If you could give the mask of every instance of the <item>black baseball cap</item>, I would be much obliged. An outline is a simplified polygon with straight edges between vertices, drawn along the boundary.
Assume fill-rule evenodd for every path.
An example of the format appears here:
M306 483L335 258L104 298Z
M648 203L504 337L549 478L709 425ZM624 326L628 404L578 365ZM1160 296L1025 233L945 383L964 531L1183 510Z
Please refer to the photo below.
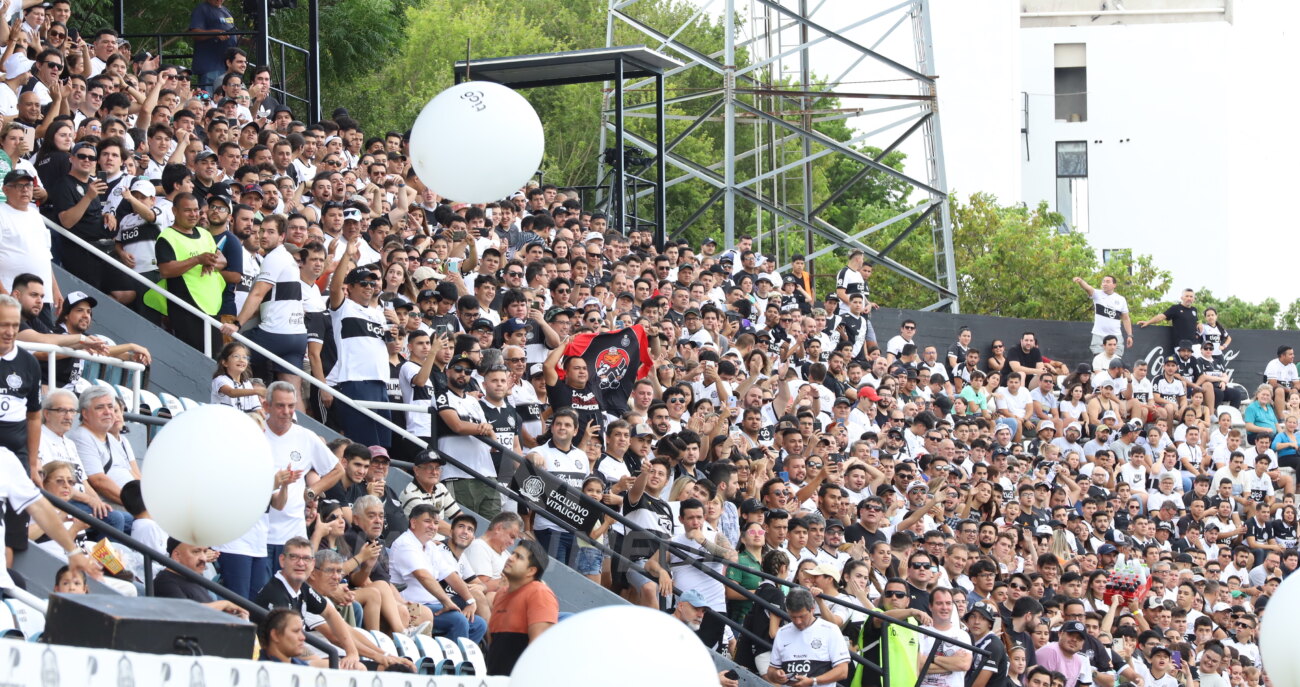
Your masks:
M33 181L34 183L35 178L31 173L24 169L16 168L5 174L3 181L3 185L9 185L23 181Z
M428 464L446 464L446 460L440 454L428 450L424 450L417 454L412 460L412 464L417 467Z
M370 280L374 277L374 270L366 267L355 267L345 276L345 284L356 284L363 281Z

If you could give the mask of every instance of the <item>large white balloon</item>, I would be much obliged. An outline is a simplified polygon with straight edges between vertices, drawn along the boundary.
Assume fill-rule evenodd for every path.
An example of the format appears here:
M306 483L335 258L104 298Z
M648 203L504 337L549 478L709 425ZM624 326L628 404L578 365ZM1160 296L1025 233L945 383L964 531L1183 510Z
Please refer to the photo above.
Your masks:
M275 470L269 444L260 426L240 411L224 405L204 405L178 415L164 426L149 446L142 467L142 495L151 516L164 531L180 541L201 546L216 546L226 544L244 535L265 512L273 488Z
M542 124L535 111L525 98L509 88L492 82L472 81L456 85L441 92L424 107L411 130L410 152L413 168L422 182L443 197L460 202L481 203L499 200L520 189L537 171L542 161L544 145Z
M557 680L575 687L592 687L616 684L620 687L717 687L718 675L709 652L695 634L683 623L670 615L640 606L611 605L588 610L567 618L544 633L524 651L511 674L511 687L555 687Z
M1289 634L1295 629L1289 626L1300 617L1300 575L1293 574L1284 579L1268 602L1263 615L1258 642L1264 669L1271 679L1273 687L1300 687L1300 651L1296 650L1295 636Z

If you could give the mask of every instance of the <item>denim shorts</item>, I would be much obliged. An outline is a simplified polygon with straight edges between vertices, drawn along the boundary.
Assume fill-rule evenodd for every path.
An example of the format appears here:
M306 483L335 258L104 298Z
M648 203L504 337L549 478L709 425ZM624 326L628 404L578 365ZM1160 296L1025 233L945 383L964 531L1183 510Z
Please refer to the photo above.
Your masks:
M588 547L582 546L578 548L575 565L575 569L582 575L599 575L602 571L602 565L605 555L600 549L593 547Z

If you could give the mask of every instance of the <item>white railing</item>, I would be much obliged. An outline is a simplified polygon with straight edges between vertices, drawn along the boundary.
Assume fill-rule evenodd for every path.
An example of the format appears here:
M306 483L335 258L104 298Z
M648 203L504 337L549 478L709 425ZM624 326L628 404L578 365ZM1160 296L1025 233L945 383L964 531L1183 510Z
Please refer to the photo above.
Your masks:
M43 616L48 615L48 602L38 597L23 589L15 587L10 587L3 590L5 595L28 606L37 611Z
M30 352L47 353L48 385L51 390L56 389L56 357L60 356L98 363L104 366L121 368L131 373L131 397L129 401L129 412L135 413L139 411L140 395L143 375L146 369L144 365L138 362L121 360L116 358L87 353L83 351L55 345L35 342L17 341L17 346Z
M429 448L425 441L352 399L300 369L299 364L286 361L237 331L232 338L298 377L307 383L332 396L335 403L341 402L354 408L361 414L414 443L421 448ZM93 245L59 225L43 217L48 228L103 260L111 267L166 299L172 307L180 307L201 320L209 327L220 331L222 323L191 304L184 301L168 291L160 288L155 284L106 254ZM211 359L211 336L204 336L204 354Z

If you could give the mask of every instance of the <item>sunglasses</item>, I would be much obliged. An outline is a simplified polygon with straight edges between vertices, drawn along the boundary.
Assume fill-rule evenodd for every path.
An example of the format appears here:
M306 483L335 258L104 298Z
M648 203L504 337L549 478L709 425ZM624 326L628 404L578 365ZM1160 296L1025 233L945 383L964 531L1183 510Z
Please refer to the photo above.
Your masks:
M450 371L451 371L463 374L467 374L471 372L471 369L460 365L450 367Z
M910 569L921 570L926 570L932 567L930 563L926 563L914 562L909 565Z
M379 282L368 280L364 280L355 283L362 288L373 288L377 286Z
M76 158L83 161L97 161L97 156L94 155L78 154L77 153Z
M887 590L882 593L885 598L907 598L907 593L903 591L895 591Z
M1028 587L1021 585L1009 585L1010 588L1014 590L1021 591L1026 591Z

